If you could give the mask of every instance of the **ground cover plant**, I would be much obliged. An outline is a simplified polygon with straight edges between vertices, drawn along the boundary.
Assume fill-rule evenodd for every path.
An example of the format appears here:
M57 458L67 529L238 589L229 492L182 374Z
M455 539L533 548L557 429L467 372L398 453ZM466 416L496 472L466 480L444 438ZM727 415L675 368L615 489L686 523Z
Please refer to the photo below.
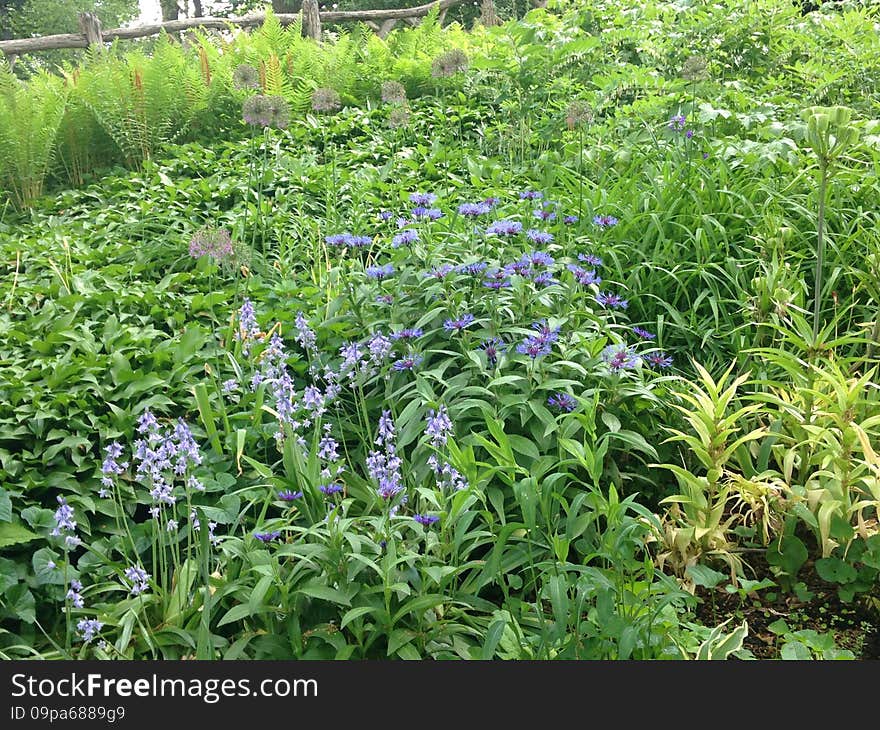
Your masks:
M6 658L842 659L875 657L880 562L877 358L878 22L876 10L853 3L806 13L788 2L636 3L630 12L595 0L540 9L496 28L442 29L435 19L382 41L361 30L316 45L272 24L223 48L206 37L185 50L163 40L151 56L115 51L53 76L3 81L4 149L39 129L28 157L5 155L1 164L8 197L0 227L4 287L0 315L0 654ZM64 133L66 123L90 130L81 140Z

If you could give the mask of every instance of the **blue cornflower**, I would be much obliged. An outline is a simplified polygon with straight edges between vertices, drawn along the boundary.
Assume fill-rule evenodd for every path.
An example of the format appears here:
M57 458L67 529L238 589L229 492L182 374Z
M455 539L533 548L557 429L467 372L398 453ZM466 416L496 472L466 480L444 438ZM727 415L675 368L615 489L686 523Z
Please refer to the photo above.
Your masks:
M647 353L643 357L644 361L648 363L650 366L660 368L666 368L671 366L673 361L673 357L661 351Z
M402 358L397 360L392 364L392 368L397 371L401 371L412 370L420 364L423 359L420 355L412 353Z
M409 340L416 339L423 336L423 330L420 328L407 328L391 333L391 339L395 341L402 340Z
M599 257L595 255L591 254L578 254L577 258L580 261L588 264L592 266L602 266L603 260Z
M609 292L600 292L595 296L595 301L605 308L610 309L626 309L628 306L628 300L623 299L620 295Z
M617 224L619 220L615 217L610 215L596 215L593 219L594 224L595 224L601 228L611 227Z
M393 247L398 248L411 245L419 240L419 234L417 230L411 229L405 229L393 237L392 242Z
M281 535L280 531L273 531L269 532L257 532L253 533L254 537L258 540L264 543L268 543L279 539Z
M373 240L370 236L364 235L351 235L347 244L351 248L363 248L368 247L372 244Z
M486 202L482 202L478 203L464 203L458 206L458 214L469 217L476 217L481 215L485 215L491 212L492 206Z
M370 266L365 269L365 273L367 277L379 280L392 276L395 272L395 267L391 264L388 264L380 266Z
M326 236L325 241L328 245L335 246L346 246L350 245L350 241L352 238L352 234L348 232L344 232Z
M450 264L443 264L425 273L425 276L429 278L442 279L444 278L455 270L454 266Z
M475 320L474 314L467 313L456 319L447 319L444 323L444 329L450 332L461 332L472 324Z
M413 516L414 520L423 526L428 527L438 522L440 518L438 516L417 514Z
M437 195L432 193L423 193L418 192L414 193L411 193L409 197L410 202L418 206L431 206L437 199Z
M546 244L551 243L554 239L553 234L535 229L530 229L526 232L526 236L533 242L537 244Z
M494 269L487 272L484 280L483 285L488 288L497 290L510 287L511 285L507 272L503 269Z
M430 220L437 220L445 214L438 208L428 208L430 207L419 206L411 210L411 215L415 218L424 218Z
M380 220L385 221L389 221L393 216L393 212L386 210L384 210L379 212L378 216Z
M656 339L656 334L637 326L632 326L632 332L642 339L651 340Z
M578 216L572 215L565 215L562 222L566 225L571 225L576 224L579 220Z
M280 500L285 501L294 501L303 497L303 492L301 491L281 490L283 491L279 491L277 495Z
M597 285L601 283L602 279L597 275L595 270L586 270L574 264L570 264L566 267L573 273L576 282L582 286L589 286L593 284Z
M460 265L457 269L459 273L476 276L486 270L488 266L488 264L484 262L474 262Z
M502 219L492 223L487 227L486 232L487 235L512 236L519 234L523 227L521 222L511 220Z
M532 324L532 329L536 330L538 334L534 336L542 342L551 344L557 341L560 330L560 327L550 327L546 320L542 319Z
M537 267L546 266L552 266L555 262L554 258L545 252L539 251L533 251L522 256L520 262L528 265Z
M623 344L611 345L604 348L601 354L602 360L607 363L611 371L616 373L624 369L636 369L641 363L641 358L637 355L633 349Z
M543 192L527 190L519 193L519 198L522 200L534 200L543 198Z
M504 352L506 345L504 341L496 337L491 337L481 343L479 347L485 352L488 363L492 366L496 365L499 355Z
M338 483L331 483L331 484L319 486L319 491L328 496L339 493L343 491L343 486Z
M532 280L535 285L544 287L558 282L553 276L552 272L548 271L543 271L532 276Z
M575 398L569 394L562 392L558 392L548 397L547 403L550 407L562 412L567 413L574 411L577 406L577 402Z
M526 355L534 360L539 357L547 355L551 352L551 345L539 338L533 337L529 337L516 346L516 351L521 354Z

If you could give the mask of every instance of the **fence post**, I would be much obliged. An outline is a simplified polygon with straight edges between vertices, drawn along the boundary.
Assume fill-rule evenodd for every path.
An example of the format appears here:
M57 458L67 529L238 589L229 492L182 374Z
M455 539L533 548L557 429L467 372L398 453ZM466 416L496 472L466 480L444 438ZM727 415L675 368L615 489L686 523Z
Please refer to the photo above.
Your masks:
M320 41L321 33L321 22L317 0L303 0L302 9L302 36L309 37L316 41Z
M101 25L99 18L94 14L89 12L85 12L78 15L79 24L82 31L85 36L89 46L102 46L103 44Z

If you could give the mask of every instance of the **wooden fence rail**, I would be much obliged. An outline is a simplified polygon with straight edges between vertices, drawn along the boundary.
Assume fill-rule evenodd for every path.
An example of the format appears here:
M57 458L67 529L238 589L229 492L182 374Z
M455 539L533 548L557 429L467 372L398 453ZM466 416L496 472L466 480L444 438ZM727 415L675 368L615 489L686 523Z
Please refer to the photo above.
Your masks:
M86 48L90 46L120 39L128 39L152 36L162 32L175 33L194 28L227 29L231 26L249 27L261 25L265 19L265 13L229 18L203 17L175 20L126 28L103 30L97 17L90 13L82 13L79 17L82 32L77 34L61 34L39 37L0 41L0 50L12 61L20 54L46 50ZM448 9L463 2L463 0L440 0L416 7L396 9L352 11L319 11L317 0L304 0L301 14L275 14L281 25L289 25L302 19L303 35L319 40L321 33L321 23L364 22L384 38L400 19L415 24L437 5L442 18Z

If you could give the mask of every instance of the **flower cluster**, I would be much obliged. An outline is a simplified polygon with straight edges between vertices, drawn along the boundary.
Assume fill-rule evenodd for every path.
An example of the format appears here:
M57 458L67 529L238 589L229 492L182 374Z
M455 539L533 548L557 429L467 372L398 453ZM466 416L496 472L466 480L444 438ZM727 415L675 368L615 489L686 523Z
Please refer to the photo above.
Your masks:
M230 232L224 228L204 227L195 233L189 242L189 253L192 258L199 258L203 256L208 256L219 261L234 257L234 252Z
M386 503L390 503L395 497L405 491L401 471L402 462L396 451L396 438L395 427L390 411L386 410L381 415L378 426L378 435L374 443L383 450L370 450L366 460L366 466L369 477L376 482L378 494ZM400 504L405 503L405 494Z
M290 106L282 96L253 95L244 101L242 109L243 120L249 125L258 127L283 129L288 125L290 116Z

